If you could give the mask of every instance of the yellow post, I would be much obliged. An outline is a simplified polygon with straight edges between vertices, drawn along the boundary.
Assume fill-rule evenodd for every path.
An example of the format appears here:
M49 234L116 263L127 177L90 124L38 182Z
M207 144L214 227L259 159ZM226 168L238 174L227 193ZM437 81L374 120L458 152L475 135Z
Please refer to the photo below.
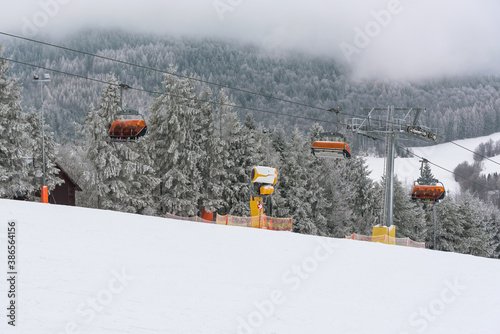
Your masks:
M379 242L384 243L385 239L384 241L385 238L380 238L388 234L387 227L385 226L375 226L373 227L372 240L374 242Z
M260 223L263 212L263 206L262 197L256 197L252 196L251 198L250 205L252 220L252 227L256 228L260 228Z
M396 226L392 225L390 228L385 226L375 226L373 227L372 240L374 242L379 242L384 243L395 244L395 236Z

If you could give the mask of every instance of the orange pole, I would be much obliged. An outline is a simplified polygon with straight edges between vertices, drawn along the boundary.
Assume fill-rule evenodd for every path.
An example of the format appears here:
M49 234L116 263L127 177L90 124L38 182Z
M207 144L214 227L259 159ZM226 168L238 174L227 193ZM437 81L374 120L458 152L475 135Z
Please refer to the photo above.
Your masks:
M48 187L46 186L42 186L41 191L41 203L49 203L48 200Z

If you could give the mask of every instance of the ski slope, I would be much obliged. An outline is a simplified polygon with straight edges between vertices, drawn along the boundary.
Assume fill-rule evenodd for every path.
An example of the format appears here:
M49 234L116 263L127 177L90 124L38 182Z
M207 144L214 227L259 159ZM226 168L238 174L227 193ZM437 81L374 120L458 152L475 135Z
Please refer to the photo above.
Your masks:
M410 150L420 157L424 157L431 162L443 168L432 165L430 166L434 176L443 183L447 191L459 192L459 184L456 182L452 173L457 165L467 160L471 164L474 162L473 157L474 154L452 143L445 143L432 146L420 147L412 147ZM395 158L395 175L405 184L413 186L413 182L420 176L420 158L416 157L412 158ZM368 167L371 172L370 177L375 181L380 181L385 173L384 168L384 158L365 157ZM455 141L453 142L468 149L474 151L479 144L488 142L490 139L495 142L500 140L500 133L494 133L492 135ZM500 173L500 157L494 157L490 160L483 160L483 164L484 168L483 173ZM497 164L491 161L497 162Z
M8 286L6 279L1 280L3 320L0 326L0 333L52 334L69 333L129 333L133 334L178 333L252 333L266 334L341 333L347 334L408 333L465 333L498 334L500 330L500 261L464 255L357 241L310 236L281 232L180 221L90 209L4 200L0 200L1 223L0 230L1 267L7 272L7 224L12 221L16 223L17 252L16 329L7 324Z

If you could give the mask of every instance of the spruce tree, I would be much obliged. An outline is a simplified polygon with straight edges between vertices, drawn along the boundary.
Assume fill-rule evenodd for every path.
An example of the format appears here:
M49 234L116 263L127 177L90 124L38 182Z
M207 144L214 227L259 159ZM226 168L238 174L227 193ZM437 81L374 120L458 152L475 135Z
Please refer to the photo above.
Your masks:
M462 232L460 236L460 242L457 246L456 251L466 254L487 257L493 253L493 249L489 247L488 240L488 236L486 232L486 209L484 204L478 199L469 194L466 194L459 205L459 212L462 216L461 224L462 226Z
M353 198L349 205L353 209L354 221L353 232L365 235L371 235L373 226L377 224L380 213L380 205L378 201L378 197L374 182L372 180L369 176L370 171L369 171L365 161L363 158L356 156L347 161L348 171L346 174L346 180L352 184Z
M101 208L127 212L152 214L154 211L151 193L158 181L155 177L145 141L142 137L132 142L108 142L109 128L121 107L118 83L115 78L111 77L102 93L99 111L95 112L93 108L89 109L85 123L85 131L88 139L87 154L87 159L93 165L91 169L85 173L86 179L93 188L98 198L97 207Z
M435 206L433 210L437 210L436 219L437 217L436 226L436 245L435 249L444 251L459 252L460 248L459 246L464 229L462 223L461 223L464 218L459 210L459 206L454 202L452 198L448 196L436 206ZM429 227L428 232L427 242L432 242L434 235L434 229Z
M319 175L318 180L323 187L322 195L327 202L328 206L325 209L324 215L327 219L328 235L341 238L347 235L356 232L353 227L355 218L351 203L353 203L355 196L355 192L353 183L349 182L350 170L347 159L323 159L325 164L322 171L318 170Z
M287 145L280 171L280 178L279 187L277 193L281 199L280 212L280 216L292 216L294 220L294 231L301 233L312 234L317 234L318 230L314 224L310 199L313 195L314 191L311 187L310 169L311 161L310 145L303 137L298 128L295 128L290 139L290 145Z
M490 256L494 258L500 258L500 213L498 209L491 206L486 225L486 230L489 237L488 246L491 251L492 252Z
M108 137L109 129L120 106L118 87L118 83L114 77L110 77L102 93L98 111L94 111L92 108L88 111L86 121L86 132L90 140L88 145L87 160L92 162L94 169L85 173L88 183L96 188L98 200L97 203L98 208L120 210L120 208L115 205L116 199L125 187L119 178L120 172L123 168L122 163L116 154L114 147L108 141Z
M10 67L7 60L0 58L0 196L6 198L26 197L40 187L35 187L30 176L33 174L29 162L33 155L32 146L34 138L31 132L31 128L22 110L20 103L21 96L20 92L21 88L16 79L8 78L7 73ZM0 55L3 55L3 49L0 45Z
M108 194L106 207L112 209L119 211L152 215L156 214L152 194L153 190L159 182L155 175L145 138L142 137L135 140L135 142L113 143L111 145L114 149L114 153L120 163L120 168L116 177L107 179L105 182L109 182L111 190Z
M286 159L285 152L287 149L287 136L284 128L282 124L280 123L279 123L272 132L271 136L272 140L272 147L279 155L280 161L284 161L285 157Z
M197 167L200 172L201 182L200 195L198 207L213 212L223 207L224 203L222 196L224 181L227 176L224 167L224 162L228 155L223 144L221 136L221 130L215 122L217 114L221 116L230 111L231 107L227 96L222 89L216 102L210 90L206 89L199 95L196 108L201 111L199 116L201 125L200 131L197 133L200 146L200 156L197 161Z
M256 165L259 165L258 153L260 145L256 133L259 130L253 130L240 123L236 113L228 111L222 119L222 138L227 155L226 159L224 163L225 176L223 184L222 196L225 201L225 206L221 212L239 216L250 216L250 211L249 204L250 198L253 193L250 181L251 168Z
M421 178L425 180L428 180L430 184L434 185L436 180L435 180L428 162L426 160L423 164L423 165L421 168Z
M309 140L311 144L315 141L320 139L319 138L321 133L325 131L324 130L323 127L319 124L318 123L314 123L309 132Z
M90 169L84 172L84 177L88 185L92 190L91 192L95 194L97 202L96 205L97 208L106 208L107 203L103 204L110 190L108 185L105 181L107 178L116 176L118 171L121 167L115 158L109 143L106 141L108 130L97 112L92 106L87 113L84 127L87 140L86 159L90 165ZM110 163L110 159L115 168L109 170Z
M308 135L309 140L306 144L309 148L309 152L308 157L310 158L309 171L310 173L308 178L309 182L309 186L312 190L312 194L308 200L310 204L312 212L312 219L314 226L314 234L323 235L329 235L328 226L328 214L332 204L324 195L326 183L324 182L326 163L324 159L317 158L312 155L310 149L311 143L319 138L319 134L324 131L320 124L314 123Z
M151 107L150 127L151 129L147 140L153 161L156 176L160 181L155 195L155 202L160 205L160 210L162 214L166 212L182 216L190 216L198 214L202 183L200 171L198 167L198 160L203 154L200 145L202 138L199 134L203 124L200 120L201 111L195 102L197 97L195 87L190 79L181 79L172 75L166 75L164 84L166 92L156 98Z

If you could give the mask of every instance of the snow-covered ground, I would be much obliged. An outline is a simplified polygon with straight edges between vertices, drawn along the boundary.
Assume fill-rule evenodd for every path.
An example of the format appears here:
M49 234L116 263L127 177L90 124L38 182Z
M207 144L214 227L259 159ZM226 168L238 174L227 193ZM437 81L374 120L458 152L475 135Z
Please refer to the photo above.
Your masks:
M258 333L262 334L345 333L354 334L401 333L465 333L498 334L500 330L500 261L457 254L348 240L300 235L288 232L279 232L172 220L105 211L4 200L0 200L0 261L5 275L0 284L4 312L0 333L52 334L67 333L148 333ZM10 221L16 223L17 253L16 328L9 327L7 315L9 285L7 281L7 228Z
M454 170L457 165L465 161L473 164L473 153L466 150L452 143L446 143L437 145L424 147L414 147L410 149L419 156L425 158L435 164L444 168L439 168L433 165L430 166L434 176L442 182L447 190L454 192L459 190L459 184L455 181L453 173L448 172ZM404 184L413 185L413 182L420 176L420 159L416 157L412 158L395 158L395 174ZM366 157L368 167L371 172L370 177L376 181L380 181L384 173L384 158ZM487 136L455 141L454 142L472 151L481 143L485 143L491 139L495 142L500 140L500 133L496 133L491 135ZM484 159L484 172L489 173L500 172L500 165ZM494 157L489 159L500 163L500 157Z
M483 169L481 173L482 174L486 175L495 173L500 173L500 166L496 163L500 163L500 155L492 157L491 156L490 160L483 160L482 163L482 167Z

